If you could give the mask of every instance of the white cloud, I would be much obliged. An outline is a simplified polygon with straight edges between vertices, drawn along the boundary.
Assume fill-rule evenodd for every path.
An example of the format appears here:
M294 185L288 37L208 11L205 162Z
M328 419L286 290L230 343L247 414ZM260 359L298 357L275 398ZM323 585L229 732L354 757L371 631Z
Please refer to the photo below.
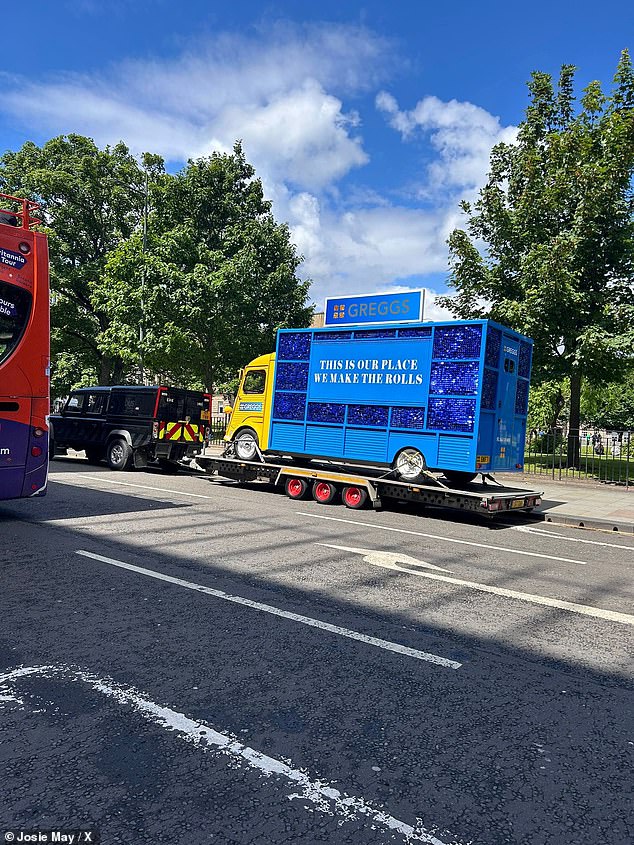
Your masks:
M133 152L156 151L172 163L231 148L238 137L273 203L276 217L289 222L294 240L306 259L301 273L313 279L312 297L319 304L327 293L371 292L446 271L446 238L458 221L457 202L483 182L491 146L499 139L512 139L515 129L501 127L499 120L474 104L425 97L410 111L402 111L393 95L381 91L375 103L406 142L416 133L427 134L434 159L425 172L414 174L426 206L398 205L393 200L399 185L389 197L360 182L353 188L341 187L341 180L353 170L372 166L360 116L345 104L349 97L375 91L383 83L394 54L388 41L362 27L327 25L298 27L280 23L249 35L222 34L197 45L173 60L130 60L101 73L65 75L38 82L2 75L0 109L12 122L43 134L79 133L89 135L102 145L124 139ZM428 313L440 315L430 291Z
M40 83L7 79L0 96L0 109L11 116L12 120L45 133L77 132L93 137L100 145L124 139L135 154L150 149L175 162L221 149L230 149L237 137L243 140L246 154L269 178L288 181L302 188L319 189L369 160L354 129L359 120L355 112L345 112L339 94L360 91L375 83L386 56L386 41L362 28L345 26L294 27L277 24L256 37L222 35L173 61L128 61L112 71L100 75L68 76Z
M376 107L388 117L390 125L400 133L404 140L410 139L417 131L429 134L431 146L438 152L438 158L430 164L427 170L428 181L423 190L427 195L445 189L461 189L472 190L483 184L488 170L490 151L495 144L502 142L513 143L517 135L517 127L503 127L499 119L482 108L469 102L443 101L434 96L426 96L410 111L401 111L395 98L383 90L376 96Z

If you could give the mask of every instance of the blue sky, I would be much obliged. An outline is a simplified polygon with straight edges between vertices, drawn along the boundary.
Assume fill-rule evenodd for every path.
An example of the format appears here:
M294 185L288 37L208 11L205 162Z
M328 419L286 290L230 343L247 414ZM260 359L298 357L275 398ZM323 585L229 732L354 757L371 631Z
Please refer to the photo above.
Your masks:
M578 65L578 90L594 78L609 86L622 48L632 48L634 16L629 2L500 2L345 2L234 2L146 0L32 0L27 14L17 3L3 7L4 45L0 62L0 151L72 131L91 136L102 146L123 139L136 154L146 150L162 154L173 171L188 158L228 149L238 137L263 181L277 218L289 223L295 241L306 259L301 272L313 280L312 297L320 305L324 296L424 286L429 290L427 317L440 316L432 293L446 291L448 233L460 223L459 200L473 197L485 179L490 147L499 140L512 141L526 105L526 81L534 68L556 75L562 62Z

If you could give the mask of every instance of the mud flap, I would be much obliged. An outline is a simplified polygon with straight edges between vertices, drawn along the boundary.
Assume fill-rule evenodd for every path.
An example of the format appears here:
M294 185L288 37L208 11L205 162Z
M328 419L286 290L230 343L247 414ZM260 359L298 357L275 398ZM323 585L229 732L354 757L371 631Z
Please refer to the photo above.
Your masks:
M148 466L148 455L146 449L136 449L133 453L133 464L134 468L144 468Z

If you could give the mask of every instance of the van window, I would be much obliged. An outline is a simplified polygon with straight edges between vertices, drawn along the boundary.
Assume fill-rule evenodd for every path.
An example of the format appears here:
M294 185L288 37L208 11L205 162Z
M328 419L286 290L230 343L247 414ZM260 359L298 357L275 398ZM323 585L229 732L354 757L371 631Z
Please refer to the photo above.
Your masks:
M174 389L161 392L158 409L158 419L170 422L188 419L192 422L197 423L206 418L202 416L203 412L209 412L209 397L201 393L180 391Z
M108 411L110 415L119 416L153 417L156 396L156 392L128 391L113 392L111 392L110 401Z
M84 395L80 393L71 393L65 407L64 412L67 414L81 414L84 399Z
M86 395L84 406L84 413L92 415L104 415L107 402L108 393L102 392L90 393Z
M264 393L266 384L266 370L253 370L246 373L242 386L242 392L245 394L260 394Z

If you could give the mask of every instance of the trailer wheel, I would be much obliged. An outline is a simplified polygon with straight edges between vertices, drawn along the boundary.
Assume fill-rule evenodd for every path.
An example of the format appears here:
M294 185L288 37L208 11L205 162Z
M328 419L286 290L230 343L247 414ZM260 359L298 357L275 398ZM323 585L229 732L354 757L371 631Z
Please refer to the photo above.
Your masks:
M334 500L337 493L337 490L334 484L323 481L315 481L312 487L312 496L315 501L321 504L329 504Z
M237 432L233 440L236 455L240 460L247 461L253 461L258 459L258 438L256 432L251 429L245 428Z
M366 503L368 498L368 494L366 489L362 487L352 486L344 486L342 493L342 500L346 507L353 509L362 509Z
M285 483L285 491L288 497L295 500L304 499L308 491L308 484L303 478L288 478Z
M406 447L399 452L394 461L393 466L397 476L405 482L415 482L424 478L424 474L427 467L425 458L419 450L413 447Z
M465 485L471 482L477 477L477 473L473 473L460 471L452 471L449 470L443 471L443 475L450 484L458 486Z

